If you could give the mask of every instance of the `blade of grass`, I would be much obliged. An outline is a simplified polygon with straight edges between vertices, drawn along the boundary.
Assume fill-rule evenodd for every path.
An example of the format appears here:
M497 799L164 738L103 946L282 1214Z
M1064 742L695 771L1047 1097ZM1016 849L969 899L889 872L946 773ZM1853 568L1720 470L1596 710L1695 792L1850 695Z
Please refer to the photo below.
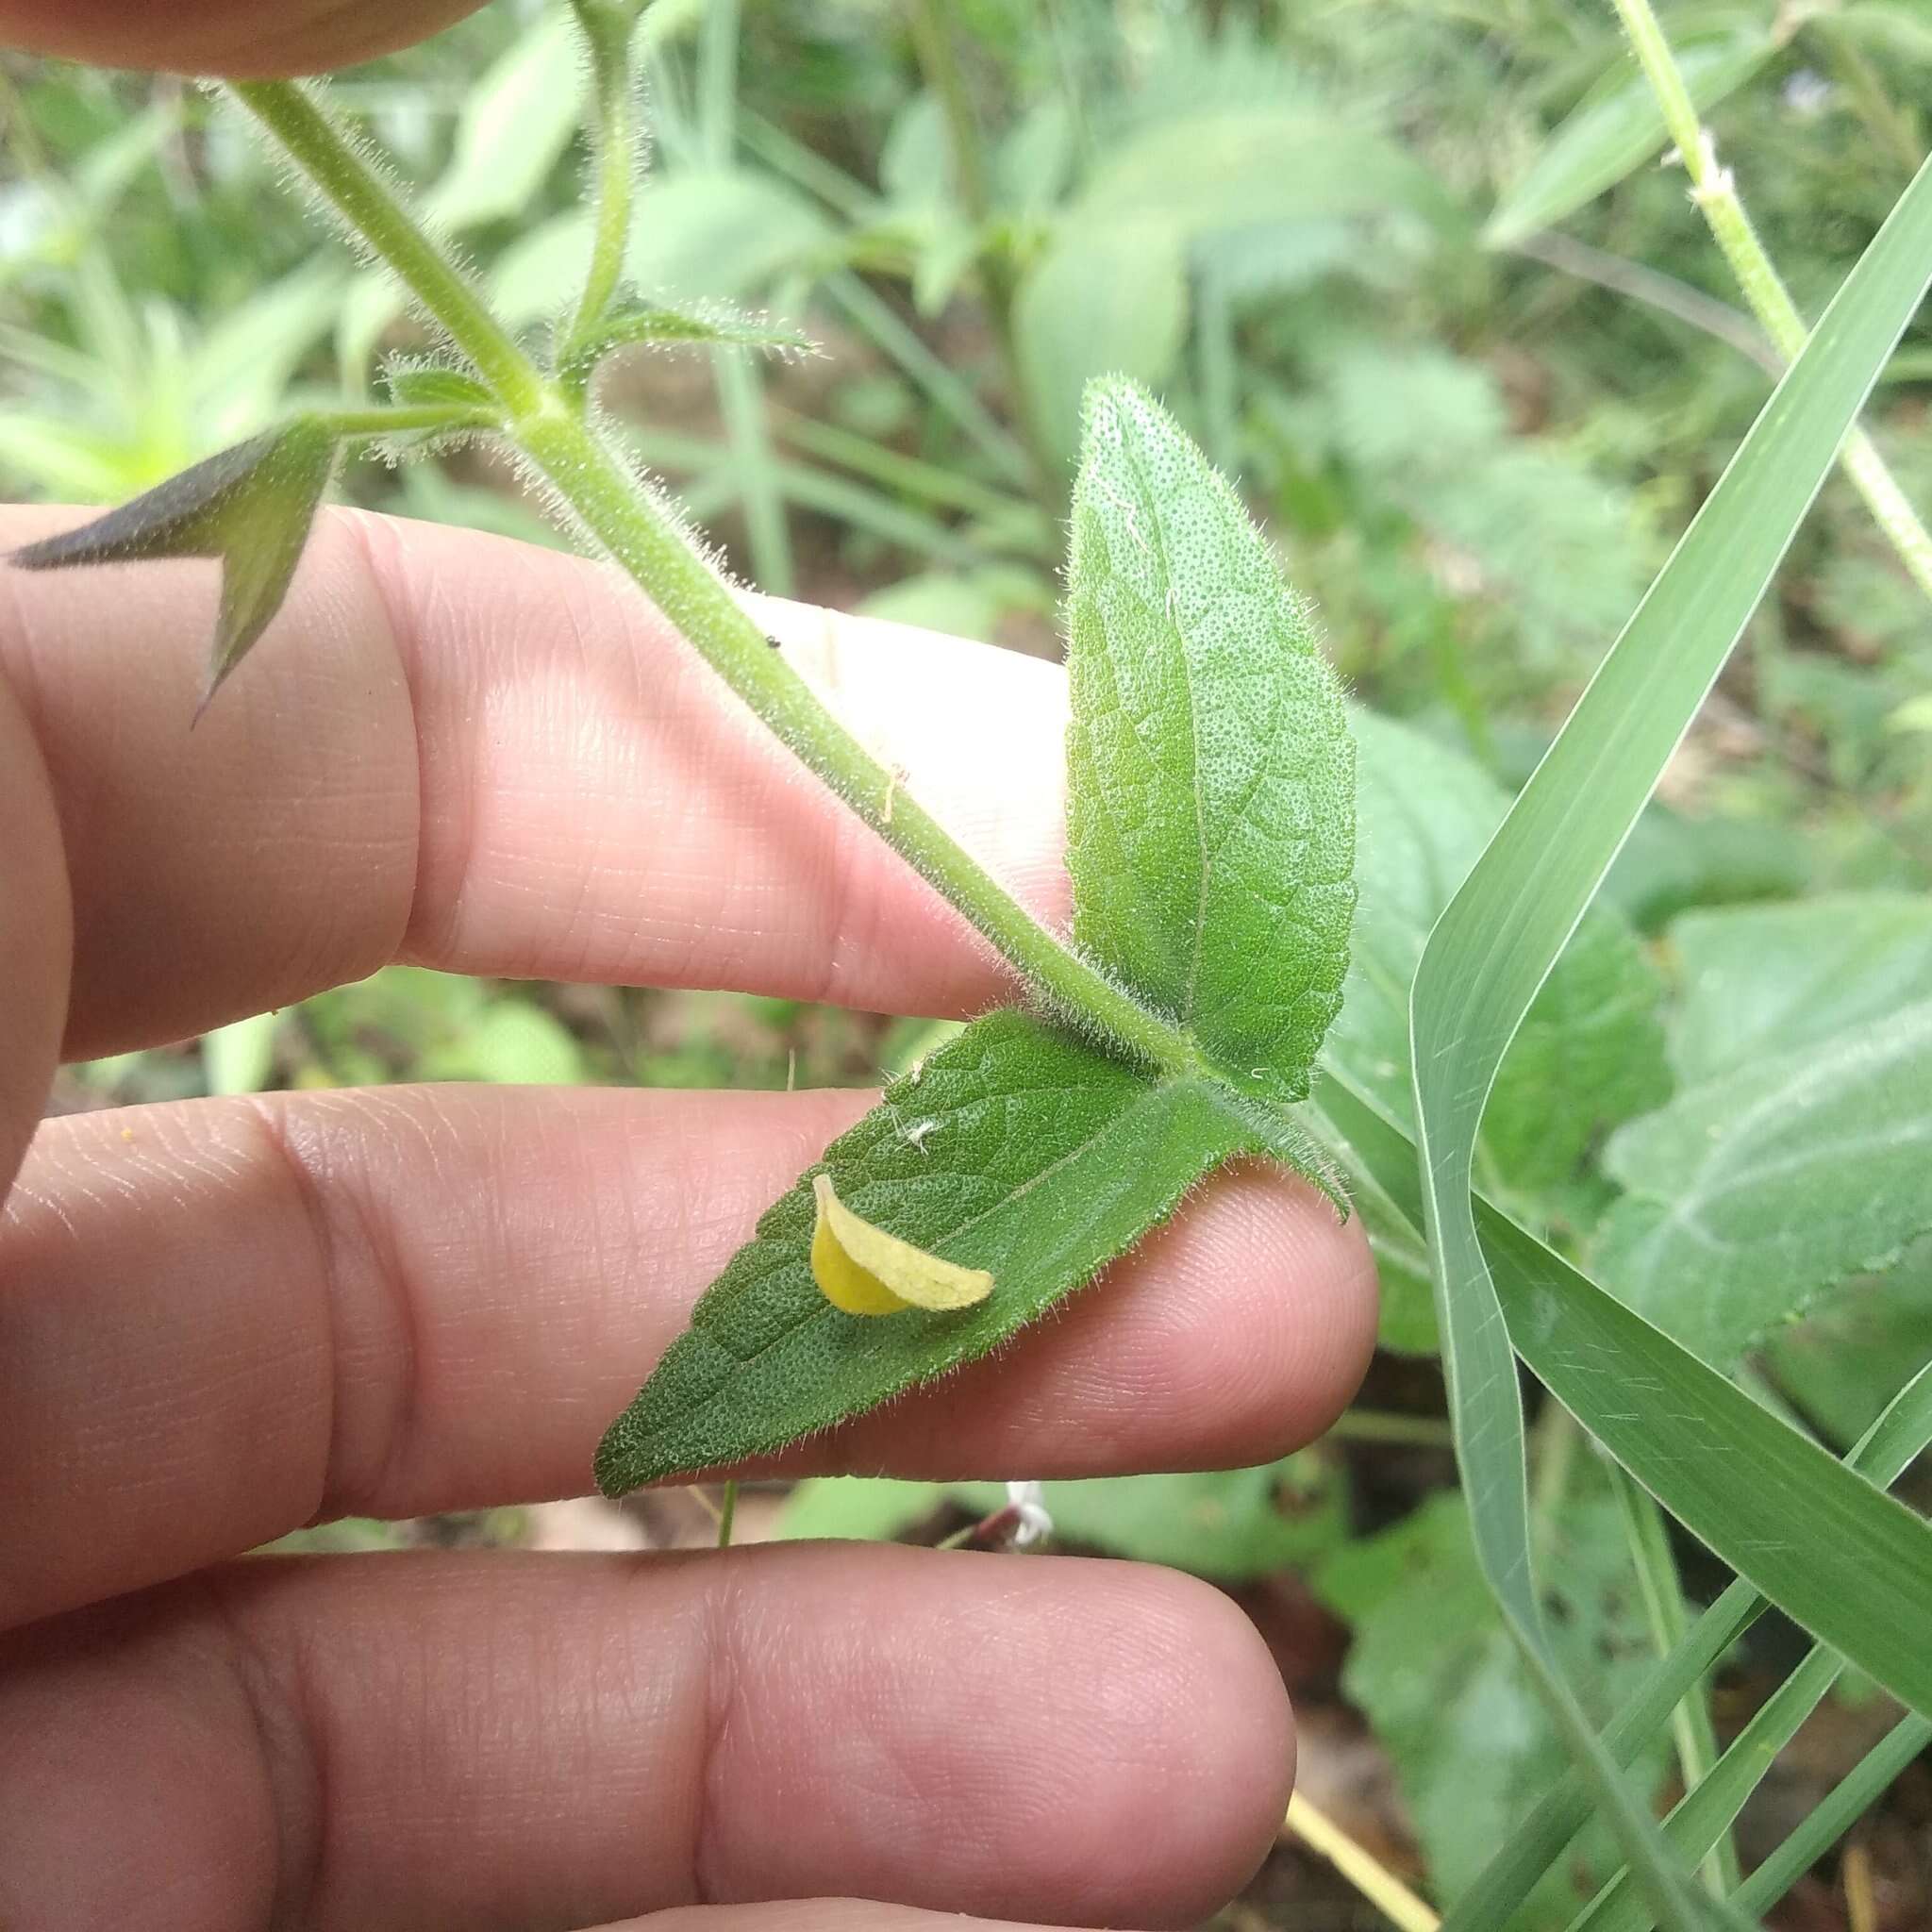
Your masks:
M1756 1916L1769 1910L1864 1813L1932 1740L1932 1721L1915 1714L1902 1719L1733 1895L1734 1904Z
M774 458L773 475L786 499L799 508L824 514L913 553L956 566L984 565L990 553L972 537L850 478L836 475L810 465ZM691 514L704 520L723 509L739 493L732 454L724 444L674 431L641 428L625 424L621 429L625 444L649 465L699 480L688 483L682 492Z
M1648 0L1613 0L1691 181L1692 195L1755 315L1786 358L1796 358L1807 341L1806 325L1749 218L1729 170L1719 165L1713 142L1703 126L1677 63ZM1839 461L1920 590L1932 598L1932 540L1875 445L1862 429L1854 428L1843 443Z
M1686 1857L1695 1856L1726 1838L1728 1827L1770 1767L1844 1670L1843 1660L1824 1646L1815 1647L1757 1710L1706 1778L1673 1808L1663 1824L1664 1837ZM1612 1878L1573 1923L1568 1932L1646 1932L1651 1921L1623 1873Z
M874 343L924 391L932 404L972 437L1008 480L1032 489L1031 462L1018 440L991 415L970 384L941 360L910 326L857 274L846 270L828 276L824 290Z
M1653 1637L1660 1659L1668 1657L1685 1641L1690 1622L1663 1513L1655 1501L1619 1464L1609 1464L1612 1489L1624 1527ZM1707 1699L1707 1685L1701 1679L1680 1701L1672 1714L1672 1728L1681 1777L1687 1792L1697 1790L1718 1761L1719 1753ZM1702 1869L1707 1888L1719 1896L1735 1890L1742 1875L1727 1826L1719 1828L1714 1845ZM1667 1821L1666 1836L1681 1845L1681 1840L1671 1834Z
M1632 1357L1616 1341L1648 1325L1484 1202L1482 1235L1520 1324L1516 1332L1528 1365L1577 1413L1574 1364L1584 1363L1624 1395L1613 1414L1611 1451L1740 1574L1604 1734L1603 1747L1618 1763L1627 1763L1690 1689L1773 1600L1826 1641L1865 1641L1871 1620L1849 1621L1840 1582L1847 1570L1876 1570L1861 1524L1881 1504L1889 1530L1903 1512L1880 1494L1932 1440L1932 1365L1921 1371L1881 1415L1842 1465L1657 1331L1638 1336L1643 1354ZM1550 1791L1457 1903L1444 1932L1490 1932L1508 1921L1594 1808L1593 1783L1576 1767ZM1422 1212L1422 1187L1408 1137L1331 1058L1314 1099L1331 1135L1391 1211L1414 1223ZM1932 1585L1924 1525L1907 1517L1920 1543L1893 1576L1887 1615L1903 1619L1899 1641L1909 1653L1920 1619L1907 1607ZM1708 1407L1739 1406L1750 1413L1740 1421L1741 1453L1714 1457L1696 1426ZM1681 1360L1694 1393L1674 1389L1646 1415L1628 1410L1629 1392ZM1812 1519L1828 1524L1818 1549L1795 1548L1776 1531ZM1600 1307L1620 1318L1610 1335L1595 1332L1584 1315ZM1538 1276L1549 1293L1533 1300Z
M1750 616L1932 275L1932 170L1922 171L1856 267L1431 936L1411 988L1411 1034L1423 1205L1451 1406L1474 1537L1487 1580L1660 1920L1672 1927L1694 1923L1690 1895L1649 1820L1593 1736L1548 1657L1531 1574L1522 1411L1509 1328L1477 1232L1472 1190L1474 1147L1482 1112L1504 1052ZM1577 1378L1568 1406L1628 1465L1629 1456L1605 1433L1616 1411L1641 1395ZM1700 1408L1677 1448L1695 1456L1736 1455L1735 1413L1721 1424ZM1616 1326L1607 1307L1589 1309L1600 1330ZM1773 1534L1813 1521L1794 1511ZM1666 1421L1655 1400L1643 1406L1652 1425ZM1659 1494L1648 1470L1629 1466Z

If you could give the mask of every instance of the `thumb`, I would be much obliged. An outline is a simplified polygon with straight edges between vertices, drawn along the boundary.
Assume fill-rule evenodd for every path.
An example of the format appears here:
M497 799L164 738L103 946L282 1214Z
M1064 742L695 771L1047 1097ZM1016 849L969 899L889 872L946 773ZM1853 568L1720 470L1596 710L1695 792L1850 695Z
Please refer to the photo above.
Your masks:
M40 1119L58 1057L65 1018L72 957L72 911L60 828L45 767L21 706L4 682L0 682L0 1199L4 1199Z
M155 6L152 0L0 0L0 43L103 65L251 79L315 73L374 58L422 40L481 5L483 0L375 0L375 5L335 0L195 0L195 4Z

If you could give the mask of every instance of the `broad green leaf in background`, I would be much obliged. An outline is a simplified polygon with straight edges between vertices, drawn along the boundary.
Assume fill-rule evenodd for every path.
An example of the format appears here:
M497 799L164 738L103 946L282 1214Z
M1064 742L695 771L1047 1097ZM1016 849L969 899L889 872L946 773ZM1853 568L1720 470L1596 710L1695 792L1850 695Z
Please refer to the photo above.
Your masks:
M595 1474L607 1493L774 1450L983 1354L1087 1279L1170 1214L1204 1174L1254 1141L1218 1089L1205 1080L1156 1080L1012 1008L981 1019L887 1091L885 1103L828 1147L823 1159L760 1219L756 1233L695 1307L691 1323L600 1446ZM840 1314L818 1291L808 1261L815 1218L810 1180L827 1172L842 1200L869 1221L944 1259L993 1274L992 1295L970 1309L865 1320Z
M1051 242L1020 284L1016 306L1018 341L1033 414L1057 455L1072 457L1079 430L1079 403L1091 377L1121 374L1156 386L1168 375L1187 335L1191 274L1202 247L1240 234L1247 255L1274 229L1401 211L1436 225L1450 218L1450 204L1427 170L1381 134L1326 114L1231 106L1161 120L1107 153L1054 225Z
M473 1078L517 1085L580 1085L589 1077L584 1055L575 1039L555 1015L531 1001L501 997L491 1002L443 1053L425 1053L421 1073L425 1078Z
M1342 1687L1389 1752L1439 1893L1452 1903L1474 1882L1491 1853L1564 1771L1567 1757L1515 1644L1498 1621L1477 1566L1462 1499L1452 1491L1434 1496L1394 1527L1340 1549L1316 1573L1316 1591L1354 1630ZM1601 1724L1640 1690L1653 1667L1610 1500L1598 1490L1566 1504L1546 1524L1550 1575L1548 1605L1561 1656L1593 1721ZM1580 1903L1575 1864L1566 1861L1531 1897L1517 1932L1562 1924ZM1654 1740L1640 1760L1641 1782L1654 1790L1664 1764L1660 1740ZM1616 1864L1600 1834L1592 1834L1587 1862L1594 1876L1604 1877Z
M1670 1026L1670 1056L1681 1081L1690 1086L1795 1049L1932 996L1932 899L1900 893L1821 894L1794 904L1695 912L1679 919L1668 933L1681 991Z
M1190 242L1216 234L1320 217L1374 214L1400 208L1439 220L1450 215L1450 200L1429 171L1403 147L1369 127L1323 112L1284 112L1274 108L1228 107L1167 118L1128 138L1102 159L1073 204L1068 219L1073 226L1118 219L1162 220Z
M254 1015L213 1029L202 1037L201 1049L207 1091L211 1095L236 1095L260 1091L267 1085L274 1067L275 1037L280 1016L276 1012Z
M1601 84L1556 128L1523 180L1506 196L1482 233L1486 245L1503 249L1555 225L1661 153L1669 141L1664 120L1648 80L1625 50ZM1692 99L1700 110L1709 108L1748 81L1777 48L1779 36L1768 25L1749 24L1714 32L1688 34L1674 42L1674 52Z
M1596 1278L1705 1359L1726 1371L1772 1326L1791 1318L1847 1277L1883 1270L1932 1220L1932 1000L1925 1000L1776 1056L1757 1058L1680 1095L1667 1108L1622 1128L1606 1152L1607 1172L1628 1191L1607 1217L1593 1253Z
M1856 1439L1917 1366L1932 1361L1932 1240L1921 1239L1884 1276L1854 1279L1840 1285L1810 1317L1773 1332L1762 1345L1762 1357L1780 1391L1829 1440L1842 1444Z
M1354 749L1338 684L1319 651L1311 620L1232 490L1167 415L1128 385L1096 384L1087 407L1087 451L1074 493L1068 614L1073 720L1069 735L1068 857L1075 946L1187 1031L1239 1090L1280 1105L1305 1097L1313 1058L1340 1006L1354 902Z
M655 175L639 191L626 258L629 279L666 303L717 298L740 299L765 290L780 275L824 258L831 234L823 217L798 193L773 176L729 167L694 167ZM548 319L555 310L558 290L576 285L589 259L592 228L588 211L575 211L536 227L507 247L489 274L488 286L499 317L513 327L529 326Z
M1324 1052L1400 1120L1411 1120L1407 992L1429 930L1507 808L1507 797L1471 759L1410 727L1363 710L1350 714L1357 749L1357 911L1342 1005ZM1592 908L1541 992L1503 1068L1483 1123L1485 1159L1496 1180L1547 1219L1576 1205L1556 1193L1574 1182L1580 1158L1606 1132L1660 1100L1668 1090L1660 1016L1662 986L1620 916L1607 907ZM1374 1190L1363 1189L1355 1202L1376 1250L1382 1279L1381 1341L1403 1352L1427 1352L1437 1344L1426 1261L1412 1234L1381 1215Z
M934 1483L885 1477L835 1476L806 1479L793 1486L787 1497L774 1532L780 1540L818 1540L889 1541L935 1512L946 1499L946 1489Z
M1694 1909L1674 1863L1587 1725L1548 1654L1531 1581L1521 1403L1511 1345L1473 1215L1472 1166L1483 1106L1509 1041L1755 607L1932 275L1932 168L1915 180L1848 279L1433 934L1410 996L1420 1170L1458 1454L1484 1569L1653 1902L1668 1925L1694 1924ZM1613 1391L1587 1379L1575 1412L1608 1446ZM1774 1536L1817 1521L1786 1509ZM1719 1416L1694 1410L1718 1442L1727 1435ZM1632 1466L1639 1479L1679 1511L1649 1475ZM1877 1602L1869 1578L1857 1607Z
M1056 454L1071 461L1078 442L1081 400L1090 378L1104 372L1157 385L1168 375L1187 336L1189 306L1186 255L1180 237L1165 222L1125 219L1065 228L1019 288L1014 311L1020 359L1031 411Z
M528 210L551 172L577 134L582 115L582 56L566 9L543 13L475 82L465 96L449 167L425 197L425 211L434 223L453 231L521 216Z
M1339 1465L1318 1452L1302 1452L1275 1463L1234 1471L1045 1482L1041 1491L1058 1541L1084 1543L1131 1559L1158 1563L1233 1585L1313 1560L1344 1541L1348 1532L1346 1502ZM998 1485L971 1484L954 1487L952 1494L985 1513L1005 1501Z

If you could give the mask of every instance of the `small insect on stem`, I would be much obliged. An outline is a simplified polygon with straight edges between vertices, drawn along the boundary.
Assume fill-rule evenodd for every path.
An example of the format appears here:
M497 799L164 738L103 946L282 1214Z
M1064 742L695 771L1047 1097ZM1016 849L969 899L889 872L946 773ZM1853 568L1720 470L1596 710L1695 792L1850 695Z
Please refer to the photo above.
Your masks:
M894 798L899 788L908 775L901 766L890 769L880 822L884 824L891 824L892 821Z

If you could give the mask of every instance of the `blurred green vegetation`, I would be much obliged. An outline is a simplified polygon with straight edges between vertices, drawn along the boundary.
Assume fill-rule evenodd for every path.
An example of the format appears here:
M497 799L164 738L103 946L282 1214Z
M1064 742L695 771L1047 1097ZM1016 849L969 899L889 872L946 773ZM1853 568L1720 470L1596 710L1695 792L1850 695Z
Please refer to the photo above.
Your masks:
M1356 693L1471 768L1363 861L1407 882L1363 933L1408 960L1448 885L1431 867L1469 842L1442 802L1459 789L1481 829L1525 774L1760 406L1772 378L1678 170L1615 146L1643 114L1608 7L1594 0L1117 0L656 1L643 19L657 163L637 212L632 274L652 293L770 309L823 344L813 358L626 356L603 380L612 420L759 587L1052 655L1067 467L1081 382L1114 368L1157 384L1266 520ZM1572 1005L1649 1044L1589 1060L1558 1002L1530 1025L1489 1151L1516 1205L1587 1257L1617 1192L1600 1156L1610 1126L1722 1071L1697 1060L1713 959L1731 962L1724 997L1776 1012L1823 941L1727 909L1843 892L1826 925L1883 928L1893 1001L1922 996L1932 839L1932 621L1851 489L1835 477L1611 881ZM379 393L385 359L435 352L384 283L324 236L227 107L180 82L0 58L0 493L90 503L123 498L307 401ZM1392 1757L1433 1883L1453 1891L1560 1756L1480 1598L1437 1427L1441 1407L1413 1260L1385 1250L1391 1348L1345 1442L1237 1475L1048 1486L1067 1538L1234 1580L1296 1570L1357 1635L1344 1686ZM871 1084L921 1051L921 1025L722 993L506 985L399 968L200 1041L70 1070L58 1106L428 1078L756 1087ZM1814 318L1919 163L1932 122L1932 20L1920 0L1660 8L1706 89L1721 153L1802 308ZM585 249L575 56L558 8L500 0L430 43L343 77L338 98L415 182L519 327L542 326ZM1932 1346L1922 1241L1889 1274L1792 1287L1739 1372L1842 1445ZM1537 1501L1579 1682L1607 1709L1641 1657L1612 1512L1592 1473L1541 1464ZM346 475L363 505L556 542L505 464L465 451ZM1912 502L1932 508L1932 318L1921 317L1867 418ZM994 1507L980 1490L814 1485L792 1503L794 1532L897 1535L935 1513ZM1583 1087L1599 1110L1550 1136L1533 1097ZM1562 1874L1524 1924L1562 1924L1595 1854ZM335 1548L385 1544L390 1528L352 1524L312 1533ZM514 1541L522 1519L494 1511L449 1534Z

